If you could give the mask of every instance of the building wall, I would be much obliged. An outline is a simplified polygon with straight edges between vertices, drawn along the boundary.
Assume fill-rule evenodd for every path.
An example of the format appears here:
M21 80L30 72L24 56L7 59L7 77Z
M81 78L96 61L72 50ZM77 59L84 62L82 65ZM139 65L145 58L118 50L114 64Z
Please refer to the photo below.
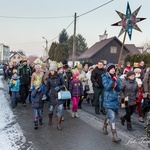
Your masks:
M0 46L0 62L5 63L7 63L9 60L9 56L10 50L9 46L7 46L1 43Z
M109 63L113 63L117 64L118 62L119 57L121 48L121 45L115 40L114 40L111 42L102 49L91 58L92 59L92 63L95 64L100 60L106 60L108 64ZM117 47L117 53L110 53L110 49L112 45L113 46ZM128 53L124 48L123 50L123 56L122 58L124 58L124 56L128 54Z

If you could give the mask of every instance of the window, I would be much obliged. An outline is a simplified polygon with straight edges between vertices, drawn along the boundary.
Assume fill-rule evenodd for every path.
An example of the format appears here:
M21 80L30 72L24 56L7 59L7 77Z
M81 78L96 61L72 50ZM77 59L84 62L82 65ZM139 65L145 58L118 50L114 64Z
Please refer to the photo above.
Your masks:
M20 56L18 56L18 59L20 59Z
M110 49L110 53L114 54L117 53L117 47L115 46L111 46Z
M12 57L15 59L16 59L16 56Z

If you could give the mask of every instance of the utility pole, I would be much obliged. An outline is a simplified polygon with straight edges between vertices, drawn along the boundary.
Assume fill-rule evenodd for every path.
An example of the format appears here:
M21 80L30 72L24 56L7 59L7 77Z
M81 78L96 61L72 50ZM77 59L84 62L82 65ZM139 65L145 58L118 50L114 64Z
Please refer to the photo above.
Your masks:
M77 16L76 18L77 14L75 12L74 17L74 28L73 41L73 51L72 56L73 68L74 66L75 58L76 44L76 20Z
M48 58L48 41L45 37L41 37L46 40L46 41L45 54L47 60Z

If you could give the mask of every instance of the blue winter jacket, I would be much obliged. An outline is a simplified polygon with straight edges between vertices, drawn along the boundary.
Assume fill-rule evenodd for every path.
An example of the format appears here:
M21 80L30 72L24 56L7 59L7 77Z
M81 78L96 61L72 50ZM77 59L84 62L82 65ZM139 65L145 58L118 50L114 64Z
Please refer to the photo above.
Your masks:
M113 80L112 82L112 79L110 75L108 74L110 73L105 73L107 74L103 74L102 77L102 81L104 88L104 98L103 107L106 108L114 110L117 110L119 106L119 102L118 91L119 93L122 89L121 84L121 82L119 78L117 79L116 83L118 86L114 89L113 87L115 83Z
M15 79L13 75L10 81L9 86L11 90L11 91L15 91L15 92L20 90L20 82L19 78L17 78ZM13 85L13 81L16 81L16 85Z

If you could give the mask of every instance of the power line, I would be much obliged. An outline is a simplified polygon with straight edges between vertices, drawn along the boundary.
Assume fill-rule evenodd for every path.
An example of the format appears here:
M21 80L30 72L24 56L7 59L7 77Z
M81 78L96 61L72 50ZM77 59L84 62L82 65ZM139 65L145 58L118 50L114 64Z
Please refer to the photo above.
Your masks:
M1 17L6 18L10 18L25 19L48 19L61 18L72 17L74 16L67 16L53 17L19 17L5 16L0 16ZM97 7L82 14L76 17L79 19L79 17L83 16L96 10L112 2L113 1L115 0L111 0ZM42 43L44 42L30 42L32 43L27 43L13 44L9 44L12 45L16 45L27 44ZM65 29L66 30L74 23L74 19ZM49 42L53 41L59 37L59 33L56 37L48 41Z
M80 17L85 15L93 11L95 11L95 10L100 8L112 2L113 1L115 0L111 0L95 8L84 13L76 17Z
M0 16L0 18L14 19L54 19L61 18L65 18L74 17L72 16L63 16L49 17L24 17L10 16Z
M74 19L65 29L66 30L74 23ZM59 33L57 36L49 41L50 42L58 38L59 37Z

